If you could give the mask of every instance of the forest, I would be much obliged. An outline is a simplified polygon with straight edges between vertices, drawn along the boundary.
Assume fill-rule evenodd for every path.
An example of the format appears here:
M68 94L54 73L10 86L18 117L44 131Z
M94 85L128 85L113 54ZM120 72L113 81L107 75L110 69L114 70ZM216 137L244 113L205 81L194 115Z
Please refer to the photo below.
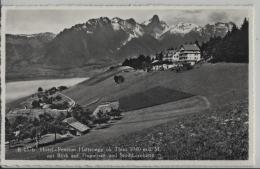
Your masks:
M201 47L202 57L206 59L208 58L212 58L211 62L215 63L216 62L225 62L244 63L248 63L249 59L249 34L248 30L249 24L247 19L245 18L241 28L234 26L231 31L226 34L223 38L219 37L215 37L211 38L208 42L202 44Z

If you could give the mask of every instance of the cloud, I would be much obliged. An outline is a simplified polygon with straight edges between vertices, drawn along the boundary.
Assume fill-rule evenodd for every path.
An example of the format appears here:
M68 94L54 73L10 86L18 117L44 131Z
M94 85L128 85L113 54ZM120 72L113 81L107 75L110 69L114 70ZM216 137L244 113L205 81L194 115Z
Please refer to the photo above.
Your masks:
M185 10L182 12L192 14L197 14L202 13L202 10Z
M214 22L218 21L219 22L223 22L228 20L228 15L224 12L214 12L210 14L209 17L209 22Z

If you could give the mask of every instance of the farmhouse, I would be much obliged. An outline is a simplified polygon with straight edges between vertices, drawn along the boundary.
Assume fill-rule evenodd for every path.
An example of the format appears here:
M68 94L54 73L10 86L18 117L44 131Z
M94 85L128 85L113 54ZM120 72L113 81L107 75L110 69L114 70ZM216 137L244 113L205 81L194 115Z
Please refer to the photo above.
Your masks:
M84 134L90 130L91 129L87 126L81 123L74 118L72 117L68 118L67 118L62 121L63 123L67 124L68 129L69 133L73 135L80 136Z
M109 102L102 104L98 106L97 107L94 111L93 114L93 116L97 116L98 112L103 112L101 113L105 114L112 111L113 110L118 110L119 108L119 101L112 101L114 102Z
M162 60L165 61L174 62L172 63L179 61L179 51L176 49L171 48L169 49L168 50L163 52L163 56Z
M180 49L179 50L179 60L182 62L191 63L189 64L193 65L198 61L201 59L201 55L199 47L195 44L184 44L186 45L181 45Z

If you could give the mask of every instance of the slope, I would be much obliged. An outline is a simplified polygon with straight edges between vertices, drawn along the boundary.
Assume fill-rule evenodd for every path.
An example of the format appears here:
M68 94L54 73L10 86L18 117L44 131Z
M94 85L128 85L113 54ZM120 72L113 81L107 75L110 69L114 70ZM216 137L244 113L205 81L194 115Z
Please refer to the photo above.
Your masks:
M195 131L204 134L202 139L206 139L207 146L212 145L212 140L205 138L205 133L212 136L217 134L214 129L227 118L234 116L225 108L220 115L221 121L216 123L209 123L213 117L218 116L218 112L214 112L219 107L223 109L224 105L231 104L240 100L248 100L248 64L229 64L221 63L214 64L203 65L202 67L181 73L175 73L171 71L154 72L150 73L142 72L119 72L126 78L125 82L119 85L114 82L112 72L105 72L108 76L94 85L87 81L73 87L64 93L74 99L79 103L83 105L88 103L97 98L103 100L117 99L127 95L130 95L154 88L156 86L160 86L201 96L192 97L174 102L170 102L165 104L149 107L142 109L124 112L124 118L108 128L91 132L89 134L61 143L47 147L48 148L76 148L79 146L90 146L99 147L103 145L108 146L112 144L111 140L118 140L116 145L133 145L126 139L136 134L139 138L132 138L134 145L140 145L135 141L149 137L149 140L154 141L150 137L154 132L158 133L162 131L166 133L172 128L166 126L181 127L178 131L177 129L170 133L179 131L180 136L179 139L182 140L187 136L191 134L188 129L193 128L192 126L186 129L184 125L188 124L196 126ZM14 153L13 150L7 152L6 159L46 159L47 152L30 152ZM175 139L167 140L168 136L160 138L170 145ZM231 132L235 134L232 128L225 131L224 136ZM201 152L211 154L206 146ZM211 130L201 130L203 126L209 126ZM192 154L186 154L185 158L192 157ZM226 137L221 137L220 141L226 141ZM222 150L221 154L225 156L226 150ZM191 144L197 141L191 138ZM179 150L171 147L171 151ZM172 156L165 155L164 157L171 158ZM159 153L172 153L168 151ZM203 153L199 158L204 158ZM100 79L97 77L91 81ZM82 155L79 159L85 159ZM207 113L210 113L212 117L208 116ZM153 127L165 124L164 126ZM246 129L242 134L246 134ZM181 151L184 147L179 147ZM152 130L157 128L159 131ZM199 119L199 123L195 121ZM189 145L189 143L182 145ZM192 117L191 119L186 117Z
M248 94L248 64L243 64L219 63L217 64L206 64L197 69L195 69L181 73L175 73L171 71L153 72L144 72L140 71L119 73L125 77L125 82L119 85L114 82L113 76L114 74L99 83L90 86L87 81L71 88L65 94L76 100L80 104L84 105L98 98L102 101L118 99L127 95L144 91L156 86L160 86L171 89L177 90L196 95L201 95L207 97L212 104L216 105L224 103L228 100L235 100L239 97L246 97Z

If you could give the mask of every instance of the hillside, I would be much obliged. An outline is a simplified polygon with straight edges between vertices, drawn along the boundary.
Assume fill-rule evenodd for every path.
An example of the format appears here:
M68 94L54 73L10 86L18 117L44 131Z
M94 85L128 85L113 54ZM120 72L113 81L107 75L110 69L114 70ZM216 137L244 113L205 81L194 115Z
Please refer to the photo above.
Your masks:
M194 95L201 95L207 97L212 105L218 105L221 103L226 103L226 100L234 100L248 96L248 64L217 63L219 64L207 64L197 69L180 73L175 73L171 71L151 72L147 73L147 72L138 71L129 73L120 73L126 78L125 82L119 85L114 82L112 73L111 78L107 78L100 82L94 85L89 85L88 81L82 83L69 89L65 94L76 100L79 104L84 105L92 101L97 98L104 100L114 100L129 94L141 92L156 86L160 86L193 94Z
M7 71L11 69L13 65L22 65L27 66L31 64L38 63L40 58L43 57L46 44L55 38L55 34L47 32L45 33L36 34L28 35L17 35L7 34L6 37L6 52L7 58L6 56L7 67Z
M47 148L67 147L74 148L79 146L104 147L114 146L135 147L146 145L149 146L159 147L160 151L154 152L156 156L145 158L129 158L132 159L189 159L196 157L196 159L229 159L247 159L248 134L247 130L248 118L248 64L233 64L220 63L216 64L206 64L198 68L188 71L180 73L175 73L171 71L152 72L150 73L140 71L128 72L120 72L125 78L125 82L119 85L114 82L113 75L119 73L118 69L107 71L107 72L75 86L64 92L78 103L84 106L92 102L96 99L100 99L99 102L112 100L121 98L125 96L138 97L144 91L152 90L157 86L165 87L174 91L189 93L195 96L175 101L131 111L123 112L123 119L114 123L110 127L105 129L92 131L85 135L65 142L56 144ZM32 152L14 153L12 149L6 155L8 159L46 159L47 152ZM79 159L92 159L94 158L81 156ZM153 96L155 100L161 100L153 94L149 95L148 96ZM198 140L204 140L202 146ZM119 159L130 159L120 156ZM162 97L162 93L156 96ZM180 142L184 146L178 146ZM239 149L236 145L244 148ZM139 99L131 98L135 101ZM118 152L113 151L113 153L118 154ZM198 149L194 149L193 145ZM133 152L138 154L141 152Z

